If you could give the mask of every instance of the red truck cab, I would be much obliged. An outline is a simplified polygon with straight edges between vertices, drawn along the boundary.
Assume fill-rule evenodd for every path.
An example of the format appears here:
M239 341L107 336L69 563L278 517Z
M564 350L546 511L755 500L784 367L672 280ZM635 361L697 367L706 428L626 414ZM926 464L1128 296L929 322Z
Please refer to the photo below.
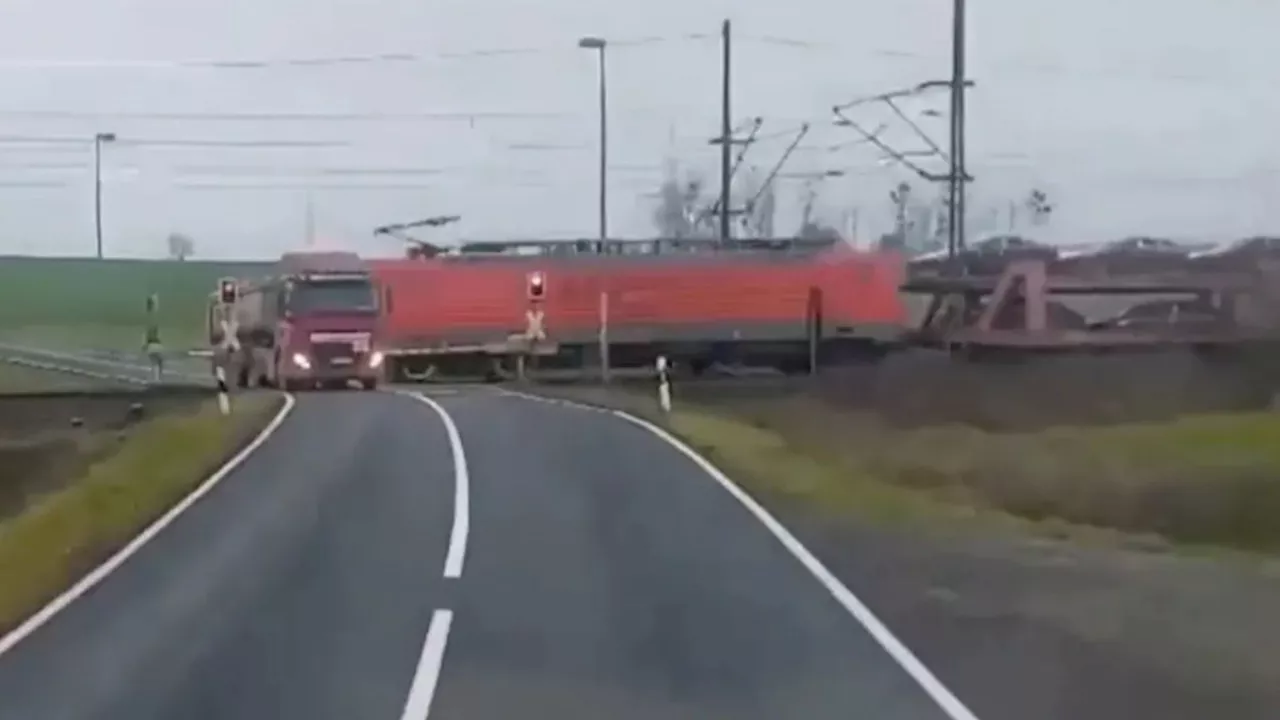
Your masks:
M209 312L209 331L215 366L222 365L241 388L256 384L294 390L347 385L355 381L367 389L375 389L384 373L379 285L357 255L349 253L288 253L282 259L275 273L265 278L251 281L224 279L212 299ZM227 329L235 333L235 343L226 342Z
M279 307L275 341L274 376L279 387L290 390L329 385L344 385L354 380L370 390L376 387L382 374L383 355L380 348L378 291L368 272L346 273L315 272L293 275L285 279L276 297Z

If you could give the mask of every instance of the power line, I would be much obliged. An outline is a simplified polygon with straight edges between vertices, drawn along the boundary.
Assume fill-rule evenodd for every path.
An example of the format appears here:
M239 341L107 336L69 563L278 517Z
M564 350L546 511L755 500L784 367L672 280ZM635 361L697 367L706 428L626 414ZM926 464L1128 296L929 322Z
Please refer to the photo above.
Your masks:
M580 151L588 149L588 145L577 144L535 143L511 143L506 146L507 150L513 151L530 152Z
M339 141L264 140L169 139L131 138L123 137L115 140L112 144L146 147L238 147L261 148L333 148L348 147L350 143ZM77 145L92 146L95 141L93 137L58 137L11 135L0 135L0 144L69 145Z
M1132 79L1136 77L1176 84L1216 84L1226 80L1241 79L1228 73L1189 72L1181 70L1164 70L1139 67L1130 60L1112 65L1083 68L1045 61L1010 60L1006 62L984 63L981 67L1035 75L1116 79ZM757 44L788 48L800 51L849 51L850 45L844 42L812 40L769 35L743 35L740 40ZM942 56L902 49L858 47L859 54L890 60L906 60L937 64L947 60Z
M179 175L297 177L302 176L341 177L346 176L389 176L393 177L432 176L467 176L495 174L507 178L515 177L538 178L557 176L554 171L493 166L389 167L292 167L276 165L199 164L174 166L168 171ZM663 168L657 164L615 164L608 167L609 172L629 174L659 174Z
M69 183L63 182L17 181L8 181L0 180L0 188L9 189L36 188L67 188L73 186Z
M6 162L0 165L0 170L10 171L11 170L75 170L79 171L92 170L92 165L86 162L72 163L30 162L11 163L13 162Z
M355 190L374 191L397 190L418 190L439 188L438 184L416 183L372 184L340 183L248 183L204 182L180 182L171 185L172 189L198 191L223 190L293 190L298 191L321 190Z
M229 113L223 112L118 111L35 110L17 109L0 109L0 116L14 118L43 119L88 119L180 121L184 122L203 121L259 122L276 121L301 122L394 122L445 121L468 122L498 120L566 119L576 117L576 113L562 112L491 111L416 112L300 112L274 111Z
M154 60L111 61L82 59L12 59L0 61L0 70L29 69L50 70L73 69L178 70L184 69L257 70L281 68L321 68L347 66L403 64L407 65L436 62L534 56L556 54L570 54L578 49L570 44L535 47L488 48L465 51L430 53L402 52L283 58L164 59ZM717 36L701 33L690 33L677 35L643 37L610 41L610 48L635 48L689 41L709 40Z
M323 176L400 176L439 175L445 172L442 168L408 167L326 167L296 168L260 165L180 165L172 168L171 172L187 175L231 175L300 176L304 175Z

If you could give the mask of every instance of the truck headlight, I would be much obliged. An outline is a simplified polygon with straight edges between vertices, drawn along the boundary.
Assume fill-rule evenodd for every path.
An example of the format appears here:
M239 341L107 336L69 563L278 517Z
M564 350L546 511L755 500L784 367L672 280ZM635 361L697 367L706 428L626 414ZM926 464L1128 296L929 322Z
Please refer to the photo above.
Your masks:
M308 357L302 353L295 353L292 357L293 363L299 368L306 370L311 370L311 363Z
M373 351L370 355L368 361L369 368L379 368L384 359L384 354L380 351Z

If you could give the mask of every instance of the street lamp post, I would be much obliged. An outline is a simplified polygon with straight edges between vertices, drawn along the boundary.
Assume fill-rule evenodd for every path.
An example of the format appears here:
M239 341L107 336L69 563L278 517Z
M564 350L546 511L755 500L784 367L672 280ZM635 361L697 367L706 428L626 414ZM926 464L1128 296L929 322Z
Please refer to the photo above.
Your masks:
M99 260L104 258L103 228L102 217L102 193L101 164L102 144L113 142L118 138L114 133L98 132L94 138L94 205L96 248L96 256Z
M599 37L584 37L579 40L579 47L597 51L599 63L599 170L598 244L597 251L603 254L608 235L607 180L608 145L607 140L607 104L606 41Z
M964 251L966 244L965 232L966 214L965 198L967 177L966 160L966 115L965 90L969 83L966 76L966 0L953 0L952 35L952 77L950 83L950 165L948 175L948 222L948 254L951 259L959 252Z

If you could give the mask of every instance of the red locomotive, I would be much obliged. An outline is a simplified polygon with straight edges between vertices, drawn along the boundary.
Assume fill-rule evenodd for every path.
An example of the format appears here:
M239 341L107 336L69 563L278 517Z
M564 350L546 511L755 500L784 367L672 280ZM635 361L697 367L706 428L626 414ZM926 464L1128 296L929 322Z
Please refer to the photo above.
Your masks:
M592 243L490 243L428 258L371 261L372 270L384 292L382 326L388 370L395 379L427 377L433 373L474 375L506 370L516 357L536 357L540 368L598 366L603 349L612 368L650 367L659 353L698 373L713 363L768 363L785 370L807 369L816 357L837 360L878 356L903 333L907 317L897 289L903 280L903 263L898 255L857 251L842 244L806 245L801 241L772 241L767 246L698 244L611 242L603 249Z

